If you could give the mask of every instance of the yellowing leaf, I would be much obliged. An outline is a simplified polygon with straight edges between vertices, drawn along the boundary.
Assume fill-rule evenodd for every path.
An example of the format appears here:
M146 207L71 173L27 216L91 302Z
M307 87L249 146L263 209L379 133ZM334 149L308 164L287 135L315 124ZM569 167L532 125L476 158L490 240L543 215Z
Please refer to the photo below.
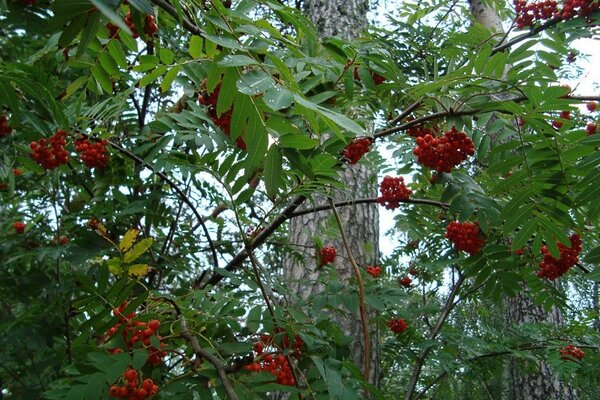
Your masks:
M135 229L131 229L126 232L126 233L121 241L120 240L119 247L120 251L123 252L127 251L130 249L137 238L139 234L139 230Z
M148 264L132 264L128 269L128 274L131 276L142 276L146 274L150 268Z
M142 254L148 250L152 244L153 240L150 236L150 238L146 238L142 240L136 244L128 251L124 254L123 261L126 263L130 263L134 261L139 258Z
M110 273L117 275L121 274L123 272L121 260L120 259L115 257L116 258L112 258L107 261L108 268Z

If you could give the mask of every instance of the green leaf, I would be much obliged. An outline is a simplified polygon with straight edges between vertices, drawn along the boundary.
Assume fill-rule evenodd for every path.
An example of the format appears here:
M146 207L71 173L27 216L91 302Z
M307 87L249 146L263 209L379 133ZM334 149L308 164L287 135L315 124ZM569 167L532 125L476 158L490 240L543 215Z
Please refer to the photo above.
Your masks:
M190 39L190 43L189 45L188 52L192 58L196 59L200 57L202 54L202 49L203 41L202 37L196 35L192 35Z
M218 62L218 67L235 67L251 65L259 65L258 61L248 56L244 55L226 55L222 60Z
M70 96L84 85L88 81L88 77L86 76L80 76L74 81L66 88L66 94L63 98L63 100L67 99Z
M100 64L96 64L92 70L92 74L95 79L106 93L109 94L113 92L112 82L107 72L103 68Z
M330 119L342 128L361 136L367 135L362 127L348 117L332 111L309 101L298 94L294 94L294 99L296 103L308 109L315 111L319 113L323 116Z
M252 332L257 332L260 326L260 322L262 313L262 309L260 306L256 306L252 308L248 314L247 319L247 325L248 329Z
M285 134L278 138L278 143L281 148L292 148L300 150L304 150L311 149L317 146L319 142L318 141L307 136L308 135L291 133L292 134Z
M105 70L107 71L109 75L114 76L118 76L120 72L119 73L119 68L116 62L112 57L109 52L101 52L99 55L99 59L100 63Z
M128 66L126 56L124 52L120 41L116 39L112 39L108 44L108 49L109 53L114 60L118 65L120 67L125 69Z
M239 342L232 342L234 343L228 342L230 343L222 343L219 347L220 352L224 354L233 354L246 353L251 351L252 347L251 343Z
M168 91L170 89L173 82L177 76L181 68L181 66L179 65L175 65L167 72L163 78L163 79L160 86L163 93Z
M247 73L241 76L237 83L238 90L242 93L249 95L257 95L263 93L274 86L276 82L271 75L261 70L254 70Z
M283 180L282 173L282 156L278 146L272 145L267 152L264 167L264 177L267 194L271 199L275 198L278 193L279 189L282 185Z
M143 87L155 81L161 76L165 73L168 68L167 66L161 65L149 74L140 79L139 83L140 87Z
M130 263L138 258L149 249L153 242L153 238L149 237L142 240L136 244L128 251L123 255L123 261L126 263Z
M161 48L159 51L159 57L162 63L166 64L170 65L169 64L173 63L174 59L174 55L172 51L170 49L166 48Z
M290 107L293 101L293 95L286 89L278 85L266 91L263 97L264 102L271 110L276 111L286 108Z

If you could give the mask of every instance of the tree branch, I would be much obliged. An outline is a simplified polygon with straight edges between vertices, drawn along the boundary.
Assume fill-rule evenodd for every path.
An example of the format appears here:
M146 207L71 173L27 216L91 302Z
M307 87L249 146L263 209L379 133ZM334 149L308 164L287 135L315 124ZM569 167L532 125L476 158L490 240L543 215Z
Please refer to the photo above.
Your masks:
M225 366L221 360L211 353L203 349L200 345L195 335L191 334L188 328L186 319L184 317L179 306L173 300L163 297L160 298L172 305L175 310L176 314L180 321L180 325L182 330L181 336L189 342L196 357L204 358L212 364L215 368L223 385L225 391L229 400L238 400L238 398L231 383L228 378L226 373Z
M462 284L465 280L465 277L461 272L457 281L447 299L436 324L429 334L428 339L430 341L434 340L439 333L455 304L454 300ZM434 346L430 345L421 350L418 356L413 370L413 374L409 383L409 386L405 396L405 400L412 400L414 393L422 368L429 353Z
M180 199L188 205L202 227L211 250L213 260L214 268L218 268L218 260L216 250L207 228L202 217L194 205L184 192L167 176L163 173L156 170L153 166L119 145L111 141L107 142L114 148L127 157L137 162L138 162L158 176L175 191Z
M366 311L364 285L360 269L357 264L353 256L351 247L349 243L340 217L334 204L332 199L328 198L329 205L332 211L337 223L345 249L357 279L359 291L359 300L361 320L363 326L364 346L364 357L363 361L364 367L363 375L366 382L369 382L370 374L370 364L371 358L370 341L368 325L368 320Z
M178 13L176 8L167 1L165 0L151 0L154 4L161 8L169 14L176 20L180 21L180 17ZM205 32L199 27L194 23L182 16L181 22L184 29L195 35L204 36Z

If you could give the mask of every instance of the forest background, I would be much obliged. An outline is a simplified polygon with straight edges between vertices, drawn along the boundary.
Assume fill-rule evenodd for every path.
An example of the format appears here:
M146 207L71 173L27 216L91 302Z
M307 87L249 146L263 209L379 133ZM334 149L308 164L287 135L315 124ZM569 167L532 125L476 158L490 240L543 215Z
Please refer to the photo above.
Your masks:
M598 40L598 1L532 2L399 2L383 27L367 24L368 1L320 1L6 0L0 2L0 216L1 306L0 398L95 399L397 398L412 399L596 399L598 378L600 245L596 227L600 212L597 83L568 87L587 75L575 46L579 38ZM388 227L393 249L380 253L378 213L385 207Z

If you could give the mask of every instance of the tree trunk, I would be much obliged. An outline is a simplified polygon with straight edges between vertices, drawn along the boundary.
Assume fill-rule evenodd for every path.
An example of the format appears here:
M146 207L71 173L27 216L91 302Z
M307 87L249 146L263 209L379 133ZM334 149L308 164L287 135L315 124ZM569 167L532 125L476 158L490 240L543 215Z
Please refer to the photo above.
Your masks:
M507 400L568 400L576 398L572 386L560 381L552 372L546 362L538 361L533 371L529 372L524 367L523 361L511 358L508 363L505 374L506 378L505 382L507 386L503 396ZM506 299L504 307L506 326L513 327L523 323L551 323L558 327L562 324L562 318L559 308L553 307L548 313L541 307L535 305L527 294L525 285L522 285L523 292L513 298ZM487 27L492 35L496 35L498 39L504 37L504 31L500 18L491 3L480 0L469 0L470 9L475 21ZM505 74L511 66L506 65ZM502 97L501 93L496 97Z
M553 374L546 362L538 360L533 371L525 367L524 362L513 358L509 360L507 367L507 389L504 396L505 400L567 400L576 398L576 394L571 385L561 381ZM534 305L527 293L522 293L513 298L505 299L505 315L507 326L514 327L524 323L549 323L559 327L562 323L562 316L560 310L554 306L548 313L542 307Z
M287 284L291 291L305 300L322 292L324 288L318 281L319 274L323 273L316 263L313 237L320 235L331 220L332 211L326 211L295 218L290 221L289 236L291 245L299 249L299 256L288 255L284 263L284 272ZM306 0L304 4L304 12L316 26L321 36L337 36L349 41L367 26L368 0ZM338 209L354 258L360 267L377 263L379 252L378 242L379 234L378 208L376 204L358 204ZM368 197L377 197L377 177L376 172L363 165L348 165L340 175L340 180L348 186L347 190L333 194L334 201L347 200ZM364 370L364 340L359 310L349 315L332 314L332 318L345 334L354 338L350 351L357 366ZM354 282L354 273L341 239L330 242L326 241L324 245L336 247L338 254L333 266L342 283ZM371 329L371 355L370 382L378 386L379 378L378 336L375 329ZM326 204L327 200L324 196L317 196L314 200L318 204Z

